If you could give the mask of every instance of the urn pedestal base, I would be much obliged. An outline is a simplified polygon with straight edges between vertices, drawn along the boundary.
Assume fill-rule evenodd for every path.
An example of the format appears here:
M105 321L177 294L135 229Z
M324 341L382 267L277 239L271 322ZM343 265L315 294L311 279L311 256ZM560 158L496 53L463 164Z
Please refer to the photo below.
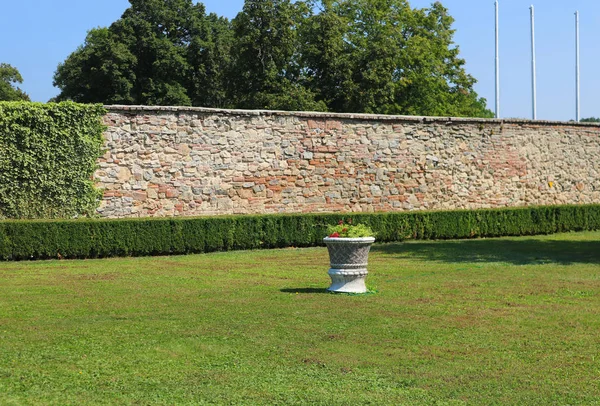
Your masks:
M326 290L341 293L366 293L367 289L365 284L365 280L368 273L366 269L355 269L351 270L330 268L328 272L332 282L330 287Z

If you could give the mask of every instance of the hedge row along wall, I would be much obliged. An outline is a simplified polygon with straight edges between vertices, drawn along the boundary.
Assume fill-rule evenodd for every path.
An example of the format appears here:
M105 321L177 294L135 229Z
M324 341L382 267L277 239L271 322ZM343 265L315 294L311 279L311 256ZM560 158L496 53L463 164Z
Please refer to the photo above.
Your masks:
M71 218L79 216L94 215L102 195L95 187L92 177L97 165L103 143L102 134L105 128L101 122L106 110L101 105L81 105L73 103L46 104L23 102L0 102L0 218Z
M301 247L320 245L326 233L326 226L348 218L347 214L312 214L300 215L224 216L198 218L138 219L105 220L95 219L51 221L0 221L0 258L4 260L63 258L83 258L182 254L241 249L273 248L294 246ZM376 231L378 242L401 241L405 239L440 239L530 235L570 231L595 230L600 229L600 205L582 205L463 211L357 214L352 215L353 222L368 224Z

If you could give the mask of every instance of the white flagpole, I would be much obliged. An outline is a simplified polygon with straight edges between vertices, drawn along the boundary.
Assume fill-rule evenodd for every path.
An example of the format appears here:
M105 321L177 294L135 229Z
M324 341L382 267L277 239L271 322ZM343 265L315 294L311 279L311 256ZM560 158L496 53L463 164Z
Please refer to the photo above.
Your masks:
M580 108L580 41L579 18L579 14L578 10L575 14L576 18L576 120L578 123L581 119Z
M537 119L537 104L536 73L536 61L535 38L535 22L534 7L532 4L530 8L531 14L531 42L532 64L531 66L532 70L532 119L535 120Z
M495 5L495 53L496 51L495 60L495 82L495 114L496 118L500 118L500 75L499 52L499 5L498 0L496 0Z

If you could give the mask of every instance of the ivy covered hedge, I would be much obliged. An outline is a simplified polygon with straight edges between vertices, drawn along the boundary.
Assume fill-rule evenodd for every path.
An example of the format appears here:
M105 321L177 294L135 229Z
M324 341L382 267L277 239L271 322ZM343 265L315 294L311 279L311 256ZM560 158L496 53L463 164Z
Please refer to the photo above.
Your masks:
M600 230L600 205L582 205L578 206L557 206L468 211L375 213L371 214L321 214L297 215L230 216L186 218L107 220L96 219L31 221L27 220L0 221L0 259L7 260L62 258L84 258L181 254L240 249L274 248L295 246L300 247L320 245L329 225L351 216L354 224L361 223L369 225L377 232L377 241L382 242L401 241L407 239L440 239L532 235L571 231Z
M100 192L95 189L92 178L103 142L102 135L104 128L101 121L105 111L101 105L84 105L68 102L60 103L0 102L0 218L68 218L93 215L101 197Z

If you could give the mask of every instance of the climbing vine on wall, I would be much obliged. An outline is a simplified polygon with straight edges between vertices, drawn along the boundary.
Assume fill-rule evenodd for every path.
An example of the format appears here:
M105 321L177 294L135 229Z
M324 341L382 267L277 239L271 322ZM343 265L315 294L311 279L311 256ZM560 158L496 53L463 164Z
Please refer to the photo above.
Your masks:
M69 218L85 216L93 216L101 198L101 192L95 188L92 177L96 167L96 162L101 153L103 142L102 134L105 128L101 121L105 111L101 105L83 105L70 102L58 103L0 102L0 218Z

